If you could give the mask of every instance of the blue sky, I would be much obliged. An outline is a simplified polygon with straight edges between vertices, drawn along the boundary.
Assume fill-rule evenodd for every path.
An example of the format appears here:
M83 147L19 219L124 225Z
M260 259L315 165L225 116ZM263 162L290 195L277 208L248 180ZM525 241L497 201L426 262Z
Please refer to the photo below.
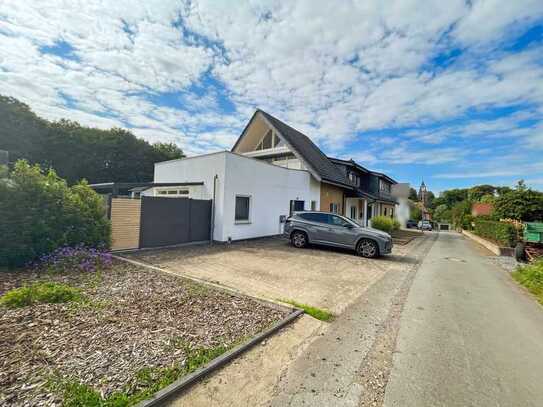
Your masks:
M265 1L226 1L129 0L72 2L19 0L0 3L0 94L11 95L29 104L39 114L50 119L69 118L86 125L107 128L114 126L130 128L136 135L151 141L175 141L190 155L230 148L257 106L305 132L329 155L357 160L366 167L385 172L399 180L417 186L423 178L433 191L484 183L512 185L521 178L534 188L543 189L543 2L531 0L505 1L453 1L410 1L380 2L303 0L295 2Z

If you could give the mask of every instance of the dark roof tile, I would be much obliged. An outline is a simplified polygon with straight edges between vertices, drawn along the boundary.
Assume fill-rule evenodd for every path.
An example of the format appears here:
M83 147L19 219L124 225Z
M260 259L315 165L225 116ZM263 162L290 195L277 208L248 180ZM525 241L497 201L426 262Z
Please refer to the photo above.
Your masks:
M328 158L307 136L266 112L259 110L264 116L281 134L286 140L304 159L311 168L325 181L336 183L352 188L349 184L348 180L343 174Z

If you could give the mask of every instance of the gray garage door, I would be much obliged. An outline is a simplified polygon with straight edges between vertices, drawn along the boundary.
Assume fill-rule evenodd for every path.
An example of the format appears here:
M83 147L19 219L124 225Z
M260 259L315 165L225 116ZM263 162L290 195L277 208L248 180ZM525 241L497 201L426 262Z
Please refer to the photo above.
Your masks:
M151 197L143 196L141 204L140 247L158 247L192 242L209 240L210 232L211 204L211 200L197 200L186 198L173 198Z

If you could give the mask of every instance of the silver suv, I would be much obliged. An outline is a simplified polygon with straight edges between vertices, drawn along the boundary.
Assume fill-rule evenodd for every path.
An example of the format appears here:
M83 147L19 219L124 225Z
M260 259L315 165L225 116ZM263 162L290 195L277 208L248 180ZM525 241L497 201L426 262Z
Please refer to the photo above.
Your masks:
M304 247L308 244L318 244L353 249L358 254L364 257L375 257L390 253L392 248L392 239L389 234L376 229L364 227L348 218L336 214L314 211L308 211L306 212L296 212L286 220L284 232L290 239L294 246L300 248Z

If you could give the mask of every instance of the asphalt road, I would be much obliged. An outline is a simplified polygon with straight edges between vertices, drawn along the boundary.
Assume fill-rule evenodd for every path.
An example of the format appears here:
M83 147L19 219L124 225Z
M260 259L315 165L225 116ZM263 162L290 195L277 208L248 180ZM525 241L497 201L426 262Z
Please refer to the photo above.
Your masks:
M476 244L455 233L441 233L419 268L404 305L392 366L385 394L384 405L388 407L463 406L543 406L543 308L512 281L508 274L494 264Z

